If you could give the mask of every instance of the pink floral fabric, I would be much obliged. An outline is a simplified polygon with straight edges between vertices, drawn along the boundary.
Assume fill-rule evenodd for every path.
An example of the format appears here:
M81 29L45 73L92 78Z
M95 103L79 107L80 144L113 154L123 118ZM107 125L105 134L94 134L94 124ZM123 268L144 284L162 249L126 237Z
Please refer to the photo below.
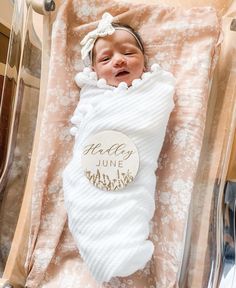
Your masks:
M182 260L190 202L195 182L204 131L211 75L217 59L219 38L221 29L219 19L215 10L210 7L202 7L187 9L141 4L133 4L123 1L97 1L69 0L61 5L53 26L50 65L47 91L40 133L37 165L32 193L32 224L30 238L30 244L26 266L28 271L27 287L67 287L96 288L101 287L93 280L81 258L67 226L67 216L64 208L61 173L71 157L73 143L73 139L69 132L70 127L69 120L79 100L79 91L74 82L74 75L84 67L80 57L80 41L88 31L94 29L102 14L107 11L122 23L126 23L138 30L144 41L146 53L150 64L157 62L165 69L171 71L177 79L177 85L175 97L175 108L171 115L163 148L158 161L156 201L156 212L152 222L152 232L150 236L155 246L153 258L143 270L125 278L115 278L102 286L106 288L160 288L177 287L178 275Z

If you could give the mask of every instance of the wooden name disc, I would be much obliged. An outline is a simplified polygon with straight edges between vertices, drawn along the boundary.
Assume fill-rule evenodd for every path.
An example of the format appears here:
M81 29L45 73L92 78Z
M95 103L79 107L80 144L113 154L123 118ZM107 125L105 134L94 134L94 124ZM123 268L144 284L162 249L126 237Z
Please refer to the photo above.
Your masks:
M139 158L138 151L131 139L124 134L120 132L112 130L107 130L98 133L88 138L83 148L82 159L82 166L85 172L85 175L93 185L100 189L110 191L118 190L123 188L133 181L137 173L139 165Z

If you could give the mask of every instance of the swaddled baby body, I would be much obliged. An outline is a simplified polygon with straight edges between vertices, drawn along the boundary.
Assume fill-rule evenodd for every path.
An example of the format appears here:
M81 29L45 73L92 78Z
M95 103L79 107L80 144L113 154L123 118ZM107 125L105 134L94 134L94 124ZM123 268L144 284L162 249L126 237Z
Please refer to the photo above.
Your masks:
M119 26L112 27L112 15L105 13L96 30L89 33L85 38L82 54L83 59L90 54L92 68L86 68L76 75L76 83L81 88L80 95L80 102L75 111L71 122L76 126L71 129L76 138L72 157L63 174L63 184L65 199L65 203L68 213L69 227L76 242L82 257L94 278L99 282L107 282L113 277L131 275L139 269L143 269L152 256L154 248L153 243L148 239L150 231L149 226L155 210L155 190L156 182L155 171L157 167L157 161L164 139L169 116L174 106L173 99L175 80L171 73L164 71L157 63L151 67L151 71L147 72L145 67L144 50L141 40L132 29ZM120 191L103 191L92 185L86 177L81 164L81 158L86 140L92 135L105 130L120 131L129 137L137 148L139 155L139 169L135 180Z

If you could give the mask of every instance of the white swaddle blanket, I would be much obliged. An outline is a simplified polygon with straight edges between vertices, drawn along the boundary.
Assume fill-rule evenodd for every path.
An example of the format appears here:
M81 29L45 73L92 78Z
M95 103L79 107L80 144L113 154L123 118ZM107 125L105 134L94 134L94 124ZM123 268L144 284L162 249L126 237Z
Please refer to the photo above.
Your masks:
M72 158L63 173L63 183L65 203L68 214L69 227L78 246L81 256L87 265L94 278L99 282L105 282L116 276L129 276L139 269L143 269L152 256L154 248L153 243L148 239L150 231L150 221L154 214L155 206L155 194L157 161L164 139L169 116L174 106L173 99L175 80L172 74L161 69L159 65L154 64L150 72L146 72L142 75L142 79L133 80L132 86L128 87L123 81L118 87L109 86L104 79L96 80L96 73L87 68L76 76L76 82L81 89L80 96L80 102L71 120L74 125L72 132L75 136L75 143ZM122 132L132 140L138 149L140 165L135 180L120 191L103 191L92 185L86 177L81 166L81 157L83 145L88 137L104 130L113 130Z

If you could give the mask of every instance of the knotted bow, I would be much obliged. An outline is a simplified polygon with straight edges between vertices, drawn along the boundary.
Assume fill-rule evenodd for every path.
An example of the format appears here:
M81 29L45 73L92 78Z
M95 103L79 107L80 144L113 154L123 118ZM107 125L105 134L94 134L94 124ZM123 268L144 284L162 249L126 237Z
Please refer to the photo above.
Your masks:
M82 60L85 60L86 57L89 56L90 51L92 50L95 42L98 37L102 37L113 34L115 31L114 27L111 25L113 20L113 16L107 12L103 14L102 18L99 22L98 27L94 30L88 33L83 39L80 43L80 44L84 46L82 47L81 52Z

